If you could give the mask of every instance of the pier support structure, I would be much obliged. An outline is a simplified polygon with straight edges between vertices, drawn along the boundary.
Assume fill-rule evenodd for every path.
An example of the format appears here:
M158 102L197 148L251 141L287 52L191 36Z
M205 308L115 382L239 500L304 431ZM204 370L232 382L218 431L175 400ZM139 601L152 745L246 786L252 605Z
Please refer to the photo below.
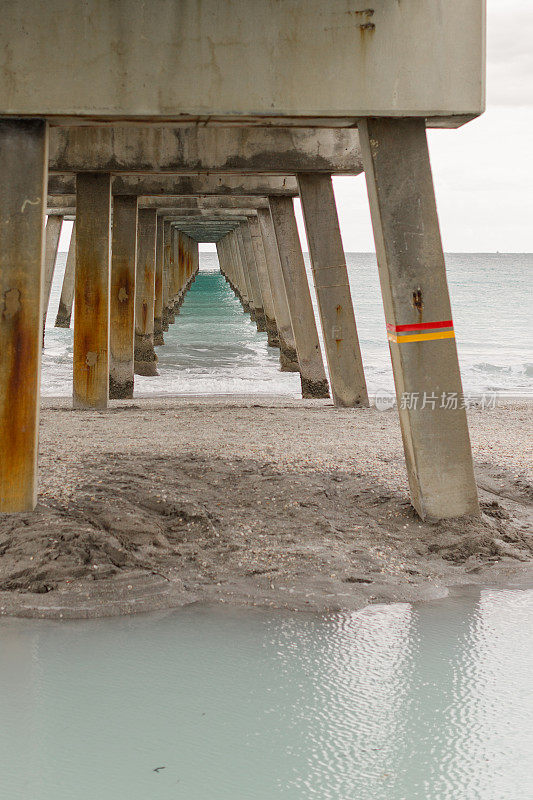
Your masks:
M263 243L257 215L248 217L248 224L251 236L256 267L263 305L266 331L268 336L268 345L274 347L279 347L279 340L272 294Z
M250 227L248 222L244 222L241 226L245 262L249 278L250 286L254 309L254 321L259 332L266 332L266 322L262 296L254 250L252 242Z
M57 258L59 244L63 221L63 215L49 215L46 222L45 237L44 274L43 303L42 315L43 337L44 344L44 333L53 280Z
M163 275L164 253L164 221L162 217L157 216L156 249L155 283L154 306L154 346L160 346L164 344L162 320L163 314Z
M261 232L266 263L272 295L280 350L280 363L281 371L299 372L298 358L287 299L276 239L270 210L259 208L257 214Z
M335 405L345 407L368 406L368 397L350 289L331 176L320 174L298 175L298 182L312 270L323 334L332 396Z
M64 328L70 328L74 293L76 250L76 223L74 220L68 251L59 305L55 323L55 327Z
M329 392L315 319L297 226L292 198L282 197L270 197L270 206L279 255L296 347L301 378L302 394L303 398L320 398L329 397Z
M74 342L73 365L73 404L75 408L89 408L102 409L107 407L109 392L109 295L110 273L111 217L111 175L107 173L95 173L85 172L77 175L76 210L77 223L76 246Z
M125 195L114 196L113 203L112 252L111 263L110 300L110 352L109 397L113 399L132 398L134 386L134 333L136 282L137 240L137 197Z
M1 236L0 259L0 512L15 512L30 511L35 507L37 495L37 466L42 330L43 253L44 241L44 216L46 204L47 146L47 124L41 120L20 120L0 119L0 226Z
M367 119L358 124L373 226L384 307L412 503L422 518L438 519L479 513L479 509L465 408L462 402L462 387L431 172L424 120Z
M154 349L154 309L155 285L157 209L138 209L138 235L135 308L134 370L135 374L149 376L157 375L157 356Z

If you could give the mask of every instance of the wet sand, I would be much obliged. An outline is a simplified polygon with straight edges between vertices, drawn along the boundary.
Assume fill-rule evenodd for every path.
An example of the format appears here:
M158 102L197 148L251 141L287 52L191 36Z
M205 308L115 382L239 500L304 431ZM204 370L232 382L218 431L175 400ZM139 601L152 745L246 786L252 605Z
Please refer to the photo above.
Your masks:
M222 603L320 611L359 608L369 603L421 600L445 596L449 588L468 585L533 586L533 488L530 402L510 401L490 410L473 409L468 414L483 518L423 524L409 504L399 424L395 411L334 409L329 401L294 401L277 398L217 398L116 400L106 412L72 411L68 399L44 401L41 417L39 505L33 514L0 515L0 613L52 617L95 617L198 603Z

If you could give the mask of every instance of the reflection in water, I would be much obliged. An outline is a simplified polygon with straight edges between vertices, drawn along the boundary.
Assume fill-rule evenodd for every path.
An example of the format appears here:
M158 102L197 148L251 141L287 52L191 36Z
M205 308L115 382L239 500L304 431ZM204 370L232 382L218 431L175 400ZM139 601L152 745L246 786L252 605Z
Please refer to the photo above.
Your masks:
M460 599L413 607L402 604L374 607L355 614L320 617L219 609L195 609L142 617L62 624L23 620L0 621L0 796L24 800L180 798L188 800L258 798L319 798L329 800L518 800L530 796L533 776L530 753L533 742L533 699L530 684L533 656L529 634L533 617L533 592L483 592L480 599Z

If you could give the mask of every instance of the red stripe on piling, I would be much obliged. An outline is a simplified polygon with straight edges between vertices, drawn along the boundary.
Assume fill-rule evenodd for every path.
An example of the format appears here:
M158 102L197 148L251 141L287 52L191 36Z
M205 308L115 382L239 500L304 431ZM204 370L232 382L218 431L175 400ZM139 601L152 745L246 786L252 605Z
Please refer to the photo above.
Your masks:
M453 320L448 320L444 321L430 322L400 325L395 326L387 322L387 329L391 332L414 331L441 328L453 328Z

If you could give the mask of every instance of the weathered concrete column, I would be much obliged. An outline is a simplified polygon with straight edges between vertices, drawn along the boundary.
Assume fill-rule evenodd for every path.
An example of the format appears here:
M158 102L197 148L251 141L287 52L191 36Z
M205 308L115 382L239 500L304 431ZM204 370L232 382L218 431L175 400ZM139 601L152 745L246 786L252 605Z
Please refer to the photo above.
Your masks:
M162 321L163 311L163 273L164 251L164 240L163 236L164 230L164 223L162 217L157 217L156 252L155 286L154 305L154 346L159 346L164 344Z
M181 238L180 231L173 227L172 250L173 248L173 286L174 308L174 313L177 315L181 306L183 287L183 244Z
M46 223L45 236L44 276L42 324L43 328L43 344L44 342L44 333L54 274L63 219L63 216L53 215L49 215Z
M243 283L245 287L245 293L247 305L246 309L250 315L253 322L255 319L255 307L249 271L245 252L241 225L235 231L235 236L236 248L238 255L243 277Z
M274 347L279 347L279 340L274 307L262 239L261 233L257 216L249 217L249 226L260 288L265 318L265 324L268 337L268 345Z
M110 304L110 356L109 395L111 399L132 398L134 386L134 333L136 282L137 240L137 196L116 195L113 200L112 252L111 263Z
M170 282L171 278L170 271L171 249L171 226L170 221L164 221L163 228L163 246L164 250L163 273L162 300L163 304L162 319L162 323L163 331L168 331L170 323L174 321L174 317L170 310L171 301L170 296Z
M138 213L138 238L136 284L134 369L135 374L149 376L157 375L157 356L154 349L153 335L154 331L155 266L157 209L140 209Z
M55 323L55 327L66 328L70 328L72 309L74 294L75 272L76 248L76 222L74 222L71 235L63 280L62 290L57 314Z
M43 254L48 148L46 123L41 120L16 120L0 119L0 229L1 235L0 258L0 513L29 511L35 507L37 496L37 467L42 329Z
M380 278L412 503L422 518L437 519L479 513L478 502L465 409L462 405L462 388L426 137L424 120L369 119L358 125L375 239Z
M249 298L247 292L247 288L241 261L239 244L238 242L236 230L233 230L228 236L229 248L234 268L236 284L238 289L240 301L245 312L249 312Z
M312 269L324 339L332 397L336 406L345 407L368 406L368 396L351 295L331 176L324 174L298 175L298 181Z
M270 210L259 208L258 213L258 219L262 236L266 262L272 294L280 349L280 363L281 371L299 372L299 367L295 341L292 326L276 240Z
M73 404L75 408L89 408L102 409L108 406L109 378L109 302L111 223L111 177L109 173L79 173L76 179L76 214L77 220L75 286L74 351L73 356Z
M300 243L292 199L284 197L270 197L269 201L278 248L280 261L295 340L301 378L303 398L320 398L329 397L328 384L325 373L303 256Z
M266 332L266 322L256 262L249 223L245 222L241 227L246 263L250 280L250 285L254 307L254 317L258 332Z

